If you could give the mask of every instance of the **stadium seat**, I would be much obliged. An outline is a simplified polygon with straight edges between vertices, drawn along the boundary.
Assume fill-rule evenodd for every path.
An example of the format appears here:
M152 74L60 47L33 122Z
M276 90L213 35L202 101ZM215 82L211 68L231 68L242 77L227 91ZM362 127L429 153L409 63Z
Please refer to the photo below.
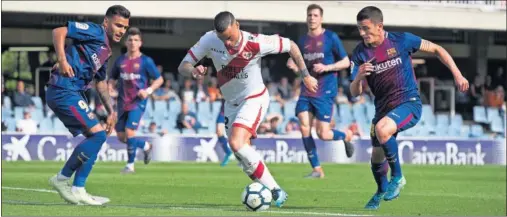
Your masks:
M191 102L187 103L189 110L190 111L196 113L197 113L197 107L195 102Z
M449 116L445 114L437 114L436 119L436 125L439 126L449 126Z
M40 123L41 123L41 122L45 117L44 118L44 113L42 109L38 108L30 114L32 114L32 119L36 121L34 122Z
M36 108L41 109L43 108L43 104L41 98L37 96L34 96L31 98L34 103L35 107Z
M423 122L423 125L430 126L434 126L435 124L435 118L434 114L430 105L423 105L422 109L422 113L421 122Z
M340 106L339 104L339 113L340 119L345 120L351 120L352 118L352 112L350 106L349 106L345 104L341 104Z
M463 123L463 119L461 114L456 114L455 116L451 118L451 126L461 126Z
M197 114L206 114L206 115L211 117L212 112L211 110L211 106L210 102L204 101L206 102L199 102L197 105Z
M52 133L53 131L53 120L52 122L51 118L44 118L40 121L39 128L39 133Z
M274 102L272 101L269 106L268 111L267 113L270 114L283 114L282 111L281 104L275 101Z
M490 126L492 132L498 133L503 135L504 133L505 135L505 131L503 122L501 118L495 118L497 119L493 119Z
M357 120L359 122L365 121L366 119L366 105L357 103L352 106L352 114L355 120Z
M148 98L143 116L143 119L147 117L150 118L154 117L153 116L153 100L150 98Z
M471 137L477 138L478 137L482 137L484 134L482 126L477 124L475 124L471 126L471 131L470 133Z
M366 109L367 119L371 121L374 117L375 113L375 107L373 103L366 103L365 106L366 104Z
M187 135L191 134L195 134L195 131L192 129L183 129L182 132L182 134Z
M468 125L464 125L460 127L460 137L466 137L466 138L470 137L470 133L471 129L469 128L472 128Z
M1 112L1 116L2 120L6 120L7 118L11 118L13 117L13 113L12 110L8 109L2 109Z
M296 116L295 112L296 106L297 101L291 100L289 101L287 101L284 105L283 112L285 119L289 119Z
M168 106L166 101L162 101L158 100L154 102L154 112L166 111L168 110L167 106Z
M65 133L69 132L62 121L60 119L56 118L54 118L53 121L53 132L58 134Z
M473 109L473 118L475 122L482 123L487 123L487 119L486 110L484 106L474 106Z
M449 126L447 125L437 125L435 131L435 135L439 137L443 137L447 136L448 132L448 130Z
M3 103L2 107L3 109L7 109L12 110L12 101L10 97L5 95L5 96L2 97Z
M13 118L8 118L4 120L2 119L7 127L7 131L10 132L15 132L16 130L16 120Z
M500 119L501 117L500 118L500 113L498 108L488 107L487 110L487 122L490 123L495 119Z
M454 137L460 137L461 135L461 127L462 126L458 125L451 123L451 124L448 129L448 135Z
M221 105L222 104L221 101L214 101L211 105L212 114L214 115L216 114L217 116L220 111Z
M178 115L181 111L181 102L178 100L174 100L176 101L170 101L169 104L169 113L172 115Z
M16 120L23 119L23 117L24 109L26 108L17 106L15 107L14 108L14 119Z

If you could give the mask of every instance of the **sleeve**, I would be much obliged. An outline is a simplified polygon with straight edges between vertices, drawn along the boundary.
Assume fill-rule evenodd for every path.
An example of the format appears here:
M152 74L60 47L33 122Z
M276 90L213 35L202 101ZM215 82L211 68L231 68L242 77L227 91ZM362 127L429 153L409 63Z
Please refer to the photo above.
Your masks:
M207 56L208 52L209 42L209 37L211 33L208 33L203 36L200 39L192 48L190 48L183 60L188 62L192 64L192 65L196 65L200 60Z
M111 74L111 79L116 80L120 79L119 78L120 72L120 68L118 66L119 64L118 63L121 57L119 57L115 62L112 67Z
M158 79L161 75L161 74L156 66L154 62L151 58L147 57L149 58L144 59L146 60L146 69L148 73L149 78L155 80L153 79Z
M107 79L107 71L106 73L108 62L109 62L109 58L98 71L95 75L94 77L96 81L103 81Z
M405 32L403 36L404 48L405 46L406 51L410 53L414 53L418 51L421 45L422 40L421 37L418 36L408 32Z
M266 35L260 34L256 37L258 37L260 49L260 54L261 56L265 56L271 54L273 54L286 53L290 51L290 39L282 37L278 35Z
M347 57L347 53L344 47L342 42L336 33L333 33L332 36L332 51L335 55L339 57L339 60L341 60Z
M67 22L67 31L68 29L67 37L70 38L80 41L101 40L103 40L104 35L104 31L102 27L94 23L86 22L88 23L68 21L70 22Z
M357 75L359 67L363 62L361 59L360 55L358 51L359 50L358 47L356 47L353 52L351 59L351 60L350 68L351 76L349 77L351 81L354 80Z

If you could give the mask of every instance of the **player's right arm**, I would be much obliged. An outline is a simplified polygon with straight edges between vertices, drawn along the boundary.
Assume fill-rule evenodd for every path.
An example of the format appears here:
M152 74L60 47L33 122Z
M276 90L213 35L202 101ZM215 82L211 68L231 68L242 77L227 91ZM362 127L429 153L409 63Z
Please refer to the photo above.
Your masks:
M189 50L184 58L180 64L178 68L178 72L183 75L188 77L190 76L196 78L201 77L207 72L207 68L201 65L194 67L196 64L208 54L208 48L209 38L211 33L207 33L201 37L199 41Z
M352 96L355 97L359 96L363 91L362 84L365 79L374 69L373 65L370 63L375 59L373 58L371 59L366 62L363 63L358 53L356 48L353 53L352 57L351 66L351 79L352 81L350 85L350 91Z
M66 77L73 77L74 75L73 69L67 61L66 57L65 48L65 40L67 36L68 31L68 27L58 27L60 28L56 28L52 31L53 35L53 44L57 55L57 59L59 71L60 74Z

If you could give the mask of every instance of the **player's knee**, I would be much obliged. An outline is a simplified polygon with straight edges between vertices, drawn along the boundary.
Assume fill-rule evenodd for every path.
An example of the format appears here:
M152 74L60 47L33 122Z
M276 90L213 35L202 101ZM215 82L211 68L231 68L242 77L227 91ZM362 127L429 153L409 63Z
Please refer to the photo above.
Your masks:
M229 139L229 144L233 152L237 152L244 144L244 142L239 139L234 138L230 138L232 139Z
M390 131L386 125L383 125L377 124L377 126L375 126L375 134L380 144L385 144L389 139L392 135L390 132Z
M304 135L309 135L310 133L310 127L309 125L305 125L303 123L300 127L301 133Z
M321 139L328 139L329 135L328 134L330 133L320 129L317 130L317 134L320 140Z

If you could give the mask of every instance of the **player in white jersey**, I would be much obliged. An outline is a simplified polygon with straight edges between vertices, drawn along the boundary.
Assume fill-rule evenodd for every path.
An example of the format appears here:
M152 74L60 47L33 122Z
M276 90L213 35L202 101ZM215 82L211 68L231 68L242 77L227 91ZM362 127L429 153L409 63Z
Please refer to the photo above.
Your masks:
M300 70L305 86L314 93L317 89L317 80L309 74L297 44L290 40L276 35L269 36L260 34L254 34L239 30L239 24L231 13L226 11L218 14L214 20L215 30L208 32L190 49L178 68L179 72L185 75L191 75L195 78L201 78L207 70L202 66L193 67L199 60L205 57L211 58L218 72L217 73L219 86L225 100L224 110L226 131L231 148L242 166L245 173L253 180L262 183L272 191L276 206L281 207L288 197L287 193L281 189L270 173L259 154L251 147L250 139L256 137L256 132L267 111L269 104L269 97L267 89L263 82L261 74L261 58L267 54L289 53Z

